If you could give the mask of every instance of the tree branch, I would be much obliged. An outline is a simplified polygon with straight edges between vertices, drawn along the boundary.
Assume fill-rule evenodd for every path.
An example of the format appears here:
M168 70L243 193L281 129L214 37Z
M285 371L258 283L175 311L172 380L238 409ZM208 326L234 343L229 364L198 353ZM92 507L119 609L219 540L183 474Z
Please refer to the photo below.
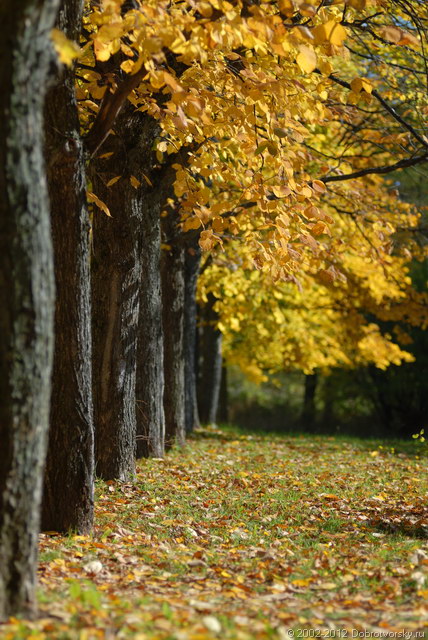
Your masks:
M143 65L140 70L133 75L127 75L123 81L119 84L114 92L107 90L101 103L99 110L92 126L85 139L85 146L90 155L94 155L106 138L116 119L131 92L138 87L144 74L147 73Z
M321 178L324 183L342 181L353 179L372 174L387 174L399 169L410 167L420 163L428 161L428 152L420 156L416 156L403 160L401 160L389 166L377 167L373 167L357 171L347 174L322 177Z
M414 138L424 147L428 149L428 141L422 136L405 120L397 112L392 106L388 104L376 90L373 90L371 95L377 99L378 101L391 116L413 135ZM332 74L328 78L337 84L351 90L352 90L351 84L343 80ZM322 75L320 71L316 68L315 73Z

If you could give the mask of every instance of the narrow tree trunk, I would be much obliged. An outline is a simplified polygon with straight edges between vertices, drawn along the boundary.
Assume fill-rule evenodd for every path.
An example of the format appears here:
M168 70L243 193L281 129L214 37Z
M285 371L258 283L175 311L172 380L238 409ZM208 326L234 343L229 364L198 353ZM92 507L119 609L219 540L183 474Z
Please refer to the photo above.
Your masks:
M327 429L331 429L333 419L334 415L334 402L335 398L334 379L332 374L324 378L323 392L323 396L324 404L322 416L322 423L323 427Z
M179 242L180 233L174 215L170 215L164 219L164 228L165 240L169 248L162 251L161 267L162 281L163 319L164 345L164 370L165 380L164 399L165 421L165 442L166 448L170 448L175 443L181 446L185 444L185 389L184 382L185 378L184 361L184 310L185 294L184 277L185 255L183 242Z
M86 183L84 158L79 132L79 122L74 91L74 71L68 70L63 72L57 83L48 93L45 115L46 143L56 282L55 345L48 451L45 475L42 515L42 527L46 530L66 531L71 530L84 534L91 530L93 521L94 434L93 429L90 296L89 252L89 220L86 202ZM62 6L57 25L68 37L79 40L83 3L78 0L67 4L68 11Z
M49 206L43 156L43 106L47 76L52 53L49 43L49 34L54 22L58 4L57 0L31 1L1 0L0 9L0 300L0 619L12 614L32 612L35 600L36 564L42 482L49 417L50 384L53 348L54 285L53 280L53 255L50 233Z
M227 368L223 364L222 368L221 377L220 391L219 396L218 417L219 423L227 423L229 419L228 402L228 381Z
M93 164L92 172L94 193L110 208L111 218L97 210L94 215L93 233L94 241L93 279L94 402L96 433L96 474L105 479L117 478L125 480L134 473L136 449L136 371L141 272L141 249L140 240L142 232L144 183L143 171L145 159L150 156L155 124L151 118L137 111L129 104L119 116L115 129L116 135L110 137L102 149L102 155L112 151L112 156L98 158ZM121 179L111 186L107 186L108 181L120 174ZM135 177L142 185L135 189L136 184Z
M160 269L161 257L161 238L160 207L155 203L147 201L143 215L141 254L142 265L140 303L140 314L138 340L138 355L136 388L137 450L138 457L145 456L162 457L164 453L165 429L165 421L163 401L164 389L164 352L163 343L161 275Z
M185 291L184 314L184 349L185 371L185 429L187 433L191 432L199 426L199 419L197 410L196 387L196 348L197 314L196 291L201 258L201 253L197 240L190 246L187 242L185 253Z
M217 327L218 317L217 313L214 308L216 299L211 293L208 297L208 301L201 311L201 327L199 343L199 350L200 364L198 392L200 418L202 423L208 423L212 424L216 422L218 407L221 382L222 362L222 335L220 331Z
M310 429L315 424L315 397L318 379L318 373L307 375L305 375L303 405L301 419L302 427L305 429Z

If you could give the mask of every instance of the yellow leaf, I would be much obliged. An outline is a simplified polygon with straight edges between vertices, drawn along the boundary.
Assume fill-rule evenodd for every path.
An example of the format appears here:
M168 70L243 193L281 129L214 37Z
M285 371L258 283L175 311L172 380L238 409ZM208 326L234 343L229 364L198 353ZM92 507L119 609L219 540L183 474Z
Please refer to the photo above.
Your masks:
M119 179L120 181L121 176L119 175L120 176L116 176L107 182L106 186L109 187L113 186Z
M53 42L54 47L59 57L59 59L64 65L71 66L74 60L79 57L81 53L80 49L76 43L68 39L65 35L61 30L55 28L51 32L51 38Z
M316 68L317 64L317 57L313 49L305 45L299 45L299 53L296 58L296 61L302 71L306 73L310 73Z
M327 582L319 584L317 588L319 589L328 590L332 590L336 588L338 586L334 583L330 582Z
M378 32L381 37L391 43L397 44L401 39L402 35L402 31L400 28L393 26L384 26L379 29Z
M129 74L131 74L133 70L135 65L134 61L130 60L124 60L126 61L122 62L120 66L122 70Z
M149 177L145 174L143 173L142 175L144 179L149 186L153 187L153 184Z
M278 4L280 12L285 14L286 15L292 15L294 12L294 8L292 0L279 0Z
M214 243L213 240L213 234L212 230L206 230L202 232L201 233L199 241L199 244L202 250L207 251L211 249Z
M366 93L371 94L373 90L373 86L370 81L364 78L355 78L351 83L351 87L353 92L357 93L360 93L361 91L365 91Z
M328 285L332 284L335 280L335 274L330 269L326 270L322 269L317 272L317 274L323 284Z
M274 127L273 131L275 135L281 138L283 138L287 136L287 131L282 128L278 127Z
M319 180L313 180L312 183L312 188L316 191L320 193L322 193L326 192L327 189L324 183L325 182L323 182Z
M132 175L130 178L130 182L132 186L136 189L137 189L141 186L141 182L134 176Z
M169 73L165 71L163 73L163 77L166 84L175 92L183 92L184 90L182 86L177 82L176 78Z
M292 584L299 587L303 587L307 586L311 583L312 579L311 578L308 578L304 579L296 579L292 581Z
M111 214L109 209L106 204L97 197L93 192L87 191L87 197L88 201L93 203L100 209L108 216L111 217Z
M340 24L333 20L331 20L323 24L318 26L313 29L313 34L317 43L321 44L327 41L331 44L337 46L342 46L343 43L347 36L347 32L345 28Z

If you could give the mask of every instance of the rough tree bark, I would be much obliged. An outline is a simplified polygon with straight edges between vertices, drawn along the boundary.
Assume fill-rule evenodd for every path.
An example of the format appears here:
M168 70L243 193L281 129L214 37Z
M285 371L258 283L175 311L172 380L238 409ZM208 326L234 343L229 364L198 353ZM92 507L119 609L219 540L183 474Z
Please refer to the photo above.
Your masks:
M184 320L185 286L184 282L185 252L184 243L180 241L181 232L178 226L175 212L171 212L168 216L163 219L163 232L168 249L163 250L161 262L163 315L164 349L164 372L165 380L164 399L165 421L165 445L167 449L176 444L183 446L185 442L185 391L184 344Z
M49 420L50 383L52 362L54 297L53 256L49 223L49 206L43 155L43 106L47 77L53 53L48 39L58 5L58 0L2 0L0 7L0 296L2 303L0 309L0 612L0 619L20 612L29 613L34 608L37 548L43 469Z
M184 352L185 370L184 374L185 378L185 427L186 433L189 433L199 426L199 420L196 393L196 350L197 316L196 290L201 258L201 251L198 242L198 236L191 236L195 238L193 242L190 241L186 242L185 251L185 268L184 272L185 284L184 319Z
M46 98L45 120L47 163L54 251L56 288L55 345L49 439L42 512L42 529L65 532L71 530L84 534L90 531L93 521L94 434L93 430L90 285L89 250L89 220L86 202L86 188L85 167L74 88L74 70L64 69ZM68 37L78 41L83 7L83 0L68 0L62 3L57 23Z
M198 380L198 403L201 422L212 424L216 422L218 408L221 383L222 365L222 335L220 331L217 327L218 317L217 313L214 308L216 298L211 294L209 294L207 304L200 310L201 322L199 341L199 360L200 362Z
M111 218L98 211L94 214L93 301L94 399L96 434L96 474L105 479L128 479L135 469L136 443L136 373L141 277L142 272L141 251L146 183L143 174L146 170L145 159L150 158L156 124L150 117L138 111L129 103L119 115L115 128L115 135L109 137L102 149L102 156L113 151L110 157L101 157L93 161L91 170L95 194L110 208ZM107 187L108 181L118 175L122 177L113 186Z
M137 375L137 452L139 456L163 457L165 450L165 440L166 434L164 400L165 388L165 352L163 314L163 297L161 267L163 256L161 249L161 215L167 204L168 199L174 196L173 186L175 179L175 171L172 167L175 157L171 156L168 163L156 170L152 167L151 177L154 187L147 190L144 198L143 221L141 239L142 281L140 297L140 312Z
M141 272L140 317L139 321L136 392L137 446L137 457L164 457L165 421L163 402L164 386L164 355L163 340L161 274L160 270L161 260L161 229L159 201L153 201L153 198L145 197L141 235Z

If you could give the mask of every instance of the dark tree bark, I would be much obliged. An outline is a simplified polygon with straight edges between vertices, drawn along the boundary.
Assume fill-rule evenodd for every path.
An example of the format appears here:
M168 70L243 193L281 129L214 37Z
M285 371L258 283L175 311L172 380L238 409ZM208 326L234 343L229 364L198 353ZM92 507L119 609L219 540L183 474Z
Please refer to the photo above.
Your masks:
M198 244L198 237L192 242L186 242L185 255L185 290L184 313L184 349L185 371L185 429L188 434L199 426L199 419L197 406L196 389L196 349L197 315L196 290L201 258L201 251Z
M229 419L228 402L228 382L227 367L223 365L222 367L221 378L220 391L219 395L218 416L218 421L221 423L227 423Z
M136 390L137 456L163 457L165 438L165 419L163 402L164 388L164 354L162 316L161 263L161 229L159 201L154 203L151 198L146 198L143 214L141 237L141 260L142 264L141 275L140 309Z
M86 185L84 157L79 132L79 122L74 91L74 70L63 70L55 85L49 91L46 102L45 119L48 177L54 250L56 287L55 346L48 451L45 475L42 515L42 529L65 532L71 529L85 535L91 530L93 521L94 432L93 427L91 341L89 245L89 220L86 202ZM78 41L80 32L83 4L81 0L63 2L57 23L68 37Z
M140 289L142 268L141 261L141 241L146 183L143 174L147 158L151 158L151 149L156 131L156 123L148 116L138 111L129 103L119 115L115 128L116 135L109 137L102 150L102 155L113 152L109 157L101 157L93 162L92 171L94 190L97 195L110 208L111 218L100 212L95 211L93 228L94 246L93 273L93 298L94 402L96 433L96 474L105 479L117 478L125 481L134 473L136 450L136 379L137 341L139 326ZM108 181L118 175L122 178L111 187L107 187ZM138 188L135 178L141 183Z
M207 303L201 310L201 316L199 342L199 359L198 402L200 419L202 423L215 423L217 416L221 383L222 363L222 335L220 331L217 327L218 315L214 308L216 298L210 293Z
M184 282L185 252L184 243L180 241L181 232L177 224L176 216L173 212L163 219L163 231L168 249L163 250L161 263L162 285L163 317L164 347L164 372L165 380L164 399L165 421L165 445L167 449L176 444L183 446L185 442L185 390L184 343L184 320L185 286Z
M53 347L54 283L53 272L53 255L50 232L49 206L43 155L43 107L47 77L53 54L49 40L58 5L57 0L2 0L0 7L0 298L0 618L21 612L28 613L34 609L37 548L42 482L49 417L50 384Z
M162 260L161 241L161 213L166 208L168 199L173 197L174 193L175 170L171 167L176 157L171 157L169 163L154 171L154 156L150 168L153 188L147 189L143 201L143 219L141 237L141 250L142 272L141 287L136 394L137 410L137 456L163 457L165 450L165 421L164 398L165 383L164 360L164 344L161 264Z
M315 414L316 410L315 405L315 397L318 379L318 373L305 375L303 405L301 418L301 422L304 429L310 429L315 424Z

